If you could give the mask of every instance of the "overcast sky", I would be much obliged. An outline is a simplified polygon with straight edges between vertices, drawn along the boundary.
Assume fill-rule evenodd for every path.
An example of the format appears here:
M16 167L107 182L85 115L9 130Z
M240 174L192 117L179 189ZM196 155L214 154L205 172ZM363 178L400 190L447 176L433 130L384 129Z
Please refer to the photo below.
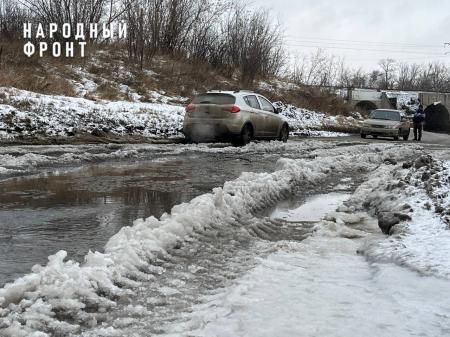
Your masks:
M254 0L253 5L269 9L271 13L281 21L283 25L288 49L294 53L310 53L321 47L329 53L345 57L346 63L354 67L362 67L366 69L376 68L379 59L389 57L400 61L421 63L433 60L440 60L450 63L450 54L445 56L445 52L450 52L450 47L444 48L444 42L450 42L450 0L347 0Z

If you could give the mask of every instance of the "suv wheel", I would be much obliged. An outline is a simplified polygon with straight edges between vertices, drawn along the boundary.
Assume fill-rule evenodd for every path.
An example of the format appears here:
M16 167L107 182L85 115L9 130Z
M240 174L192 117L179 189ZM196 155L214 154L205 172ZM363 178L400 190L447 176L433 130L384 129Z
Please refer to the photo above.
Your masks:
M281 129L280 132L278 139L278 140L283 142L286 143L289 137L289 129L288 125L284 124Z
M245 124L241 131L240 138L240 145L246 145L251 142L253 134L253 132L252 128L249 124Z

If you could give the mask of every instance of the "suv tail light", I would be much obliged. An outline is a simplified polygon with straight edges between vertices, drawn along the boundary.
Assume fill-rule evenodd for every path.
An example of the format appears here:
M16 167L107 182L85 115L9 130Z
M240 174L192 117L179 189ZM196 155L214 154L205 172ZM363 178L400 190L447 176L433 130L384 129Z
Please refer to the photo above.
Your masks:
M190 112L194 110L195 109L195 105L192 103L190 103L190 104L186 106L185 110L187 111L185 112Z
M233 105L230 111L232 113L239 113L241 110L238 106L234 105Z

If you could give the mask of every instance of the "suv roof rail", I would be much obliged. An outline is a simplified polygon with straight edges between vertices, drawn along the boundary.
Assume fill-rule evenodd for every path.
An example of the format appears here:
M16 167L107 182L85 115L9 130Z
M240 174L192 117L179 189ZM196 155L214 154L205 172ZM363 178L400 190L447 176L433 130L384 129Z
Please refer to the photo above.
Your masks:
M254 91L252 90L242 89L237 90L233 91L236 93L241 92L245 92L254 93Z

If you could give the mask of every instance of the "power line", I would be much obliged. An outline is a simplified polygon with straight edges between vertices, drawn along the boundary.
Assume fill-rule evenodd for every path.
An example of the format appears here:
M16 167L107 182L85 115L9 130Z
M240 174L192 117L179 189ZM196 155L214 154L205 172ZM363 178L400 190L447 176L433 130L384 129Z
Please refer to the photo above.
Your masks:
M308 37L303 37L288 35L287 34L285 39L300 42L311 41L330 41L341 42L355 44L369 44L389 46L415 47L432 48L440 48L445 47L442 45L421 44L413 43L391 42L372 41L366 40L359 40L337 39L328 38ZM333 42L328 42L331 43Z
M387 47L385 48L393 47L397 47L403 49L412 49L435 50L439 49L441 50L445 48L444 45L440 46L430 46L432 45L427 46L415 45L416 46L411 45L405 46L406 45L384 44L358 43L346 42L331 42L323 41L303 40L285 39L284 41L291 44L300 43L314 44L327 45L337 46L362 47Z
M377 53L381 52L388 53L411 54L425 55L434 56L444 56L444 54L442 53L436 53L416 51L395 50L389 49L362 48L352 47L344 47L330 46L316 45L298 44L294 44L286 43L287 46L294 47L317 48L328 49L349 50L364 51L377 52Z

